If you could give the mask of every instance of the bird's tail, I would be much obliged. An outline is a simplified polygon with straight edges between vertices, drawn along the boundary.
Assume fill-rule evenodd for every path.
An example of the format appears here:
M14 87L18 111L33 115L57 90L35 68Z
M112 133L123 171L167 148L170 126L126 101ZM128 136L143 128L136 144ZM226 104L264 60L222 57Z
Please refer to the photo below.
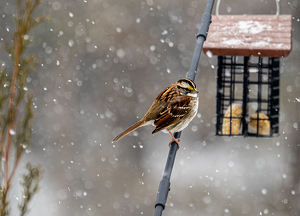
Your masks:
M123 132L121 133L112 140L114 142L115 142L119 140L124 136L138 128L145 125L147 123L144 121L139 121L133 125L129 128Z

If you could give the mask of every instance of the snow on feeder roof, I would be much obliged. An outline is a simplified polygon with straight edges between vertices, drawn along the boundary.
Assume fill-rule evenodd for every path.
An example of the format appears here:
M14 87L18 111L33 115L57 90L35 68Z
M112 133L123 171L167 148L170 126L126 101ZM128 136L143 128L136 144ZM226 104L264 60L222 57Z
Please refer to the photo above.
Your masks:
M292 27L291 23L292 19L291 15L221 15L217 16L212 16L212 23L211 23L207 39L204 44L203 49L204 53L210 52L210 54L220 56L249 56L272 57L287 57L291 51L291 31Z

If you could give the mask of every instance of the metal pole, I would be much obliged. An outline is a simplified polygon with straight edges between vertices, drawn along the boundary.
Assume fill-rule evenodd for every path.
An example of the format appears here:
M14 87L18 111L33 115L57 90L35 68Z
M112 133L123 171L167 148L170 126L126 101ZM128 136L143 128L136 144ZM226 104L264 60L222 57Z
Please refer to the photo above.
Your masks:
M155 212L154 216L161 216L162 212L165 208L165 206L170 188L170 179L173 166L178 146L175 141L171 144L170 148L162 180L161 181L159 187L155 204ZM214 4L214 0L208 0L207 2L205 11L202 16L199 29L197 35L197 41L194 53L187 79L194 80L203 46L203 44L206 39L209 27L211 20L211 14ZM178 132L174 133L174 138L180 138L182 132Z
M202 16L199 28L197 35L197 41L192 60L188 76L187 78L194 81L195 76L196 74L199 61L203 46L203 44L206 39L209 28L209 27L211 20L211 13L213 8L214 2L214 0L208 0L207 2L205 11Z
M243 72L244 72L243 77L243 115L242 119L243 123L243 133L241 134L247 134L248 136L248 124L246 124L246 117L247 109L247 105L249 101L248 100L248 95L249 89L248 91L249 85L248 77L249 79L248 67L249 57L244 57L244 61Z

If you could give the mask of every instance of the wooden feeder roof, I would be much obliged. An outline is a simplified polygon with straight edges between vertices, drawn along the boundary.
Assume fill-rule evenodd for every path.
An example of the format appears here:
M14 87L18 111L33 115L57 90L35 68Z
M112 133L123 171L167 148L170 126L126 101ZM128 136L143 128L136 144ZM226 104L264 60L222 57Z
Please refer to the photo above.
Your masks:
M222 15L218 16L212 16L212 22L210 26L207 39L204 44L203 50L207 55L230 56L250 56L273 57L284 57L288 56L291 50L291 27L292 20L291 15L233 15Z

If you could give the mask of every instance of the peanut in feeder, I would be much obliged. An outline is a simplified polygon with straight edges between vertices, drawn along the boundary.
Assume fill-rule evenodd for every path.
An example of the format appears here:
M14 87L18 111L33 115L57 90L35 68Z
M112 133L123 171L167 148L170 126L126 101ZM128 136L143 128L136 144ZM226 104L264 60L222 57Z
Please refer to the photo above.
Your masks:
M216 135L223 136L240 136L271 137L279 134L279 90L280 58L288 56L291 51L291 23L292 19L291 15L222 15L220 16L212 16L212 21L206 42L204 43L203 50L207 55L218 55L217 85L216 108ZM235 104L240 104L242 112L241 116L234 116L235 112ZM240 121L241 130L237 131L237 125Z

